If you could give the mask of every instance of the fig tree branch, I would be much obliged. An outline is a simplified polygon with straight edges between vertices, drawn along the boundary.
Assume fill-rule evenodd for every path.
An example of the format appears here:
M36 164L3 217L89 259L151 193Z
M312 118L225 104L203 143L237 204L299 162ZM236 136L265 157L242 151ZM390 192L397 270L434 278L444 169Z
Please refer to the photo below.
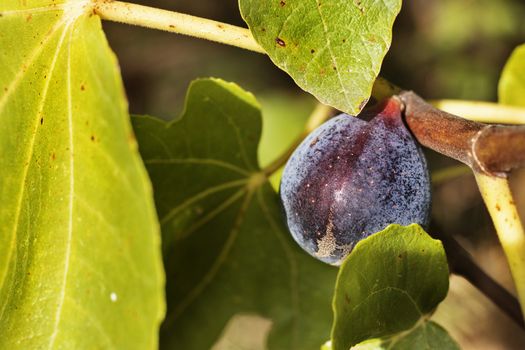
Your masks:
M451 272L463 277L467 280L488 298L518 325L525 330L525 325L522 313L520 311L520 305L517 299L509 292L482 270L476 263L471 256L454 238L447 235L440 234L438 238L442 241L447 255Z
M514 126L492 125L467 120L437 109L412 92L405 91L398 95L405 105L405 119L408 126L418 141L423 145L445 155L460 161L470 166L473 170L487 175L503 177L513 169L525 166L525 126Z

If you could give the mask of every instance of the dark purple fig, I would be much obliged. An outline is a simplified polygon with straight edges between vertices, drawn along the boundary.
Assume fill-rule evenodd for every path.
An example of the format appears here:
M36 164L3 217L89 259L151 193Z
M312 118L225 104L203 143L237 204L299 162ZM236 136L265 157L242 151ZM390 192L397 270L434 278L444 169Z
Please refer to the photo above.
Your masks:
M375 113L369 122L344 114L338 116L326 122L309 135L294 152L285 167L281 182L280 193L288 226L294 238L304 250L313 256L327 263L338 265L349 253L357 242L393 223L404 225L415 223L426 226L429 218L430 202L430 184L426 162L420 148L402 121L399 101L393 98L386 101Z

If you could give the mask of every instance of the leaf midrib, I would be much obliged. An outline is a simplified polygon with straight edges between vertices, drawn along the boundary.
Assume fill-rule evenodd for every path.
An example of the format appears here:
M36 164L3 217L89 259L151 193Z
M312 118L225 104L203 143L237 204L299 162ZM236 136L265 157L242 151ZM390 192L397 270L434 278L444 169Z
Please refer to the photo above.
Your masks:
M69 166L70 170L69 177L69 181L68 226L63 280L58 302L59 302L55 316L55 320L53 332L50 338L49 349L53 348L59 330L66 293L70 263L73 229L73 221L74 199L75 184L74 179L75 175L74 166L74 144L73 137L74 133L73 126L72 101L71 70L71 39L75 26L75 22L68 22L68 26L64 30L64 35L70 26L67 56L67 101L68 131L69 153Z
M327 43L327 47L338 78L339 84L341 87L347 107L353 108L352 104L348 96L348 92L342 80L340 72L340 68L337 62L337 60L332 50L332 46L330 37L328 32L328 28L326 24L325 20L320 8L321 4L319 0L312 0L315 2L315 6L321 20L323 27L323 32Z

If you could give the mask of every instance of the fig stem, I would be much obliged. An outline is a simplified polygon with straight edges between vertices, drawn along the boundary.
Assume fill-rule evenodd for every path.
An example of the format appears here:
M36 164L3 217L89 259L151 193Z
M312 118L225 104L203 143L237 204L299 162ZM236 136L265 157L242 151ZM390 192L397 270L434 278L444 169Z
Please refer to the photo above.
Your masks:
M452 114L457 115L469 120L485 123L512 124L525 124L525 108L494 103L490 102L476 101L467 101L443 99L445 100L432 100L428 101L430 104L439 109Z
M523 314L525 314L525 231L520 219L510 188L508 179L489 176L481 173L475 172L476 181L493 222L500 241L506 256L514 281L520 302Z
M290 156L303 140L315 129L322 124L331 117L335 110L331 107L323 104L322 103L318 103L312 112L308 119L306 123L303 131L296 140L292 143L288 149L284 152L276 159L263 169L263 173L268 177L269 177L278 170L285 165Z
M513 169L525 166L525 125L515 126L489 125L464 119L435 108L411 91L404 91L397 96L403 102L406 123L418 141L423 145L445 155L460 161L470 166L473 170L493 176L505 177Z
M105 1L97 0L95 4L94 10L102 19L117 22L129 24L191 36L216 42L226 44L261 53L265 53L264 49L257 43L248 29L235 26L211 20L176 12L150 7L118 1Z
M507 290L492 278L480 268L466 249L452 237L447 235L441 235L439 238L443 243L452 273L463 277L481 292L514 321L518 325L525 330L525 324L518 300Z

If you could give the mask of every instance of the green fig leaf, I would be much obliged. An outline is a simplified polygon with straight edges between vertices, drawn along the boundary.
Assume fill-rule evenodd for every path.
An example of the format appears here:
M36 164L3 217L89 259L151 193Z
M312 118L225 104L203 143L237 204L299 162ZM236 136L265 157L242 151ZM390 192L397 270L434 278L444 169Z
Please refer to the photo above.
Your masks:
M507 62L503 70L499 83L498 90L500 103L509 105L525 107L525 44L516 48Z
M401 0L361 0L357 1L339 0L270 0L239 0L241 13L256 40L264 49L275 64L289 74L301 88L315 96L319 101L355 116L364 106L369 99L374 81L378 75L384 58L390 46L394 21L401 8Z
M0 161L0 349L153 349L157 347L159 326L164 314L164 284L159 231L150 184L133 135L118 66L102 32L100 19L93 14L91 1L28 0L24 1L0 0Z
M376 339L359 344L351 348L351 350L432 350L460 350L458 345L443 328L434 322L425 320L409 331L403 332L384 340Z
M205 79L192 82L187 94L185 110L180 118L170 123L146 116L134 118L134 127L143 157L152 180L158 212L161 222L167 279L167 316L161 332L161 349L208 349L216 342L229 320L236 315L247 314L257 315L272 322L268 343L269 349L317 349L328 336L331 317L330 303L337 270L314 259L301 250L288 233L283 221L278 197L257 164L257 151L261 130L261 115L260 108L254 97L234 84L215 79Z
M449 273L446 257L441 242L433 239L417 224L407 226L391 225L384 230L359 242L344 262L338 274L333 304L334 310L334 321L331 342L334 350L346 350L359 343L374 338L389 337L408 330L428 318L430 314L445 297L448 291Z

